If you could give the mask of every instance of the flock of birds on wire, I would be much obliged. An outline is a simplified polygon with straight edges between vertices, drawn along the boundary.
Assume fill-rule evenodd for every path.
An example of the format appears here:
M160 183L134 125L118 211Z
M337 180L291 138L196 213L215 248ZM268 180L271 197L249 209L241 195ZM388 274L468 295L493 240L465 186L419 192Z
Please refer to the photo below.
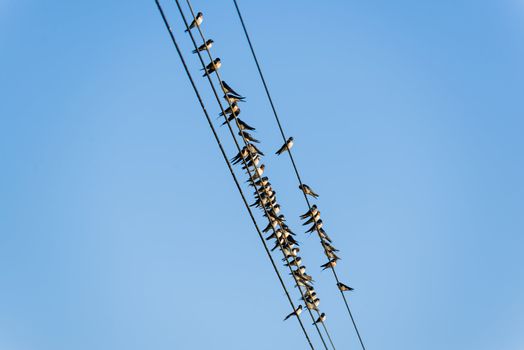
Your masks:
M320 313L319 305L320 301L314 288L314 281L311 275L307 274L303 261L299 254L300 250L295 234L286 223L286 218L281 212L281 206L277 203L276 193L273 189L268 177L264 175L265 165L259 163L264 155L255 144L261 142L248 132L256 130L238 117L241 111L238 105L239 101L244 103L246 98L237 92L224 81L220 81L224 95L223 97L230 106L218 116L226 118L222 125L235 121L239 130L237 134L245 140L246 144L230 161L234 165L242 164L242 169L250 172L249 186L255 187L254 196L258 198L250 206L264 210L264 215L268 220L268 224L263 230L264 234L272 233L266 237L267 241L274 240L275 244L271 251L280 249L284 256L284 265L291 268L291 274L296 282L295 286L303 291L301 300L307 309L317 311L319 316L314 323L323 323L326 318L325 312ZM338 250L332 245L332 241L324 229L320 210L314 204L307 212L300 216L304 226L311 225L305 232L311 234L316 231L320 238L324 252L328 261L320 267L324 270L335 267L340 258L337 254ZM222 65L220 58L216 58L205 67L203 77L217 71ZM294 144L294 140L291 136L275 153L280 155L290 150ZM312 188L305 184L300 184L299 189L306 195L315 199L319 196ZM203 15L200 11L189 26L186 32L201 25L203 21ZM213 40L209 39L196 49L193 53L208 51L213 45ZM304 309L301 303L297 308L283 319L286 320L294 316L299 316ZM337 286L343 293L354 289L338 281Z

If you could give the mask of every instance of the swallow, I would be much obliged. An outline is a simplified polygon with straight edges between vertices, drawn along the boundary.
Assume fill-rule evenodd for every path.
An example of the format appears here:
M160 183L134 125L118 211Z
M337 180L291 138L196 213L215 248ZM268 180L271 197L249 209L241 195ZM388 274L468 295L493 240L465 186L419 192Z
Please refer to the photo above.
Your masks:
M205 69L200 69L205 71L205 74L203 74L203 78L204 77L207 75L212 73L217 70L221 67L221 63L220 58L217 58L207 65Z
M254 186L259 187L264 187L270 185L269 181L267 176L264 177L258 180L254 183Z
M270 221L266 227L262 230L263 233L267 233L268 232L272 229L276 229L277 225L278 225L277 222L273 221Z
M331 260L337 261L341 259L335 254L335 253L327 251L325 251L326 256Z
M196 49L191 52L194 53L195 53L207 50L209 50L212 46L214 42L212 39L210 39Z
M263 207L265 208L270 205L274 205L276 202L275 198L258 198L254 203L249 206L253 207L257 207L261 208Z
M259 164L260 160L261 159L257 156L253 157L252 157L245 159L245 163L242 167L244 170L251 167L256 166Z
M317 211L318 213L319 211L316 205L312 205L314 206L311 206L310 210L309 210L304 214L299 217L302 219L306 219L306 218L311 216L316 215Z
M318 198L319 195L314 192L308 185L304 184L303 184L299 186L299 190L300 189L307 195L309 195L315 198Z
M306 231L306 233L311 233L315 231L315 230L319 230L323 225L323 223L321 219L320 219L312 225L311 228Z
M332 252L337 252L340 251L333 246L327 242L324 242L324 246L326 250L328 250Z
M253 195L256 196L260 193L264 196L266 196L270 198L276 194L276 191L272 190L271 186L267 186L269 187L261 187L256 191L254 191Z
M297 257L293 259L292 260L285 264L285 266L300 266L302 262L301 258L299 257Z
M264 152L263 154L255 145L251 144L250 144L247 146L250 153L253 154L257 154L261 156L264 156Z
M260 178L262 175L265 169L265 165L263 163L261 166L255 169L255 174L254 172L253 177L258 178Z
M260 143L260 141L256 139L250 134L248 132L240 130L238 134L239 135L248 141L258 143Z
M287 238L286 236L287 241L293 244L298 246L299 244L292 236L288 234Z
M354 289L340 282L338 282L337 285L340 291L353 291Z
M293 144L293 137L290 137L284 144L275 154L279 155L286 151L288 151L292 148Z
M315 291L313 290L315 289L309 289L305 291L306 297L312 300L316 299L316 295L317 295ZM304 300L303 297L302 300Z
M240 102L245 102L245 98L230 94L226 94L222 97L229 103Z
M194 19L191 23L188 30L187 28L185 31L186 32L187 32L191 29L192 29L197 26L200 26L203 21L203 16L202 12L198 12L197 16Z
M331 238L329 237L323 228L320 228L318 231L319 237L328 241L328 242L332 242Z
M235 112L231 113L227 118L221 125L222 126L227 124L233 121L239 115L241 111L239 107Z
M225 81L222 81L222 88L224 93L227 94L234 95L241 99L245 99L245 97L243 97L229 86Z
M304 226L312 223L315 222L319 221L320 217L320 213L318 210L317 213L315 215L311 216L309 220L308 220L302 224Z
M289 227L289 226L283 223L282 225L281 223L281 228L286 231L290 233L291 235L296 236L296 235Z
M325 270L329 268L334 268L336 265L336 260L331 260L326 263L320 266L321 268L322 266L322 270Z
M299 267L299 268L295 270L291 273L290 274L300 275L305 274L306 270L306 266L303 266Z
M305 297L301 297L300 299L304 301L309 301L307 300L314 301L312 300L316 299L316 292L308 290L306 290L305 295Z
M302 305L299 305L295 310L284 318L284 321L288 319L293 316L297 316L297 317L301 314L302 310Z
M237 113L240 109L236 103L234 103L225 110L219 114L219 116L223 116L227 114Z
M321 313L321 314L313 324L313 325L319 323L323 323L326 319L326 317L325 313Z
M239 119L237 119L237 123L240 130L247 130L252 131L256 130L255 128L250 126L246 123Z
M295 288L298 287L303 287L307 289L313 287L309 284L310 283L306 281L296 280L297 283L295 284Z
M285 258L283 258L283 261L288 258L297 257L298 254L300 250L300 248L296 247L297 248L288 249L284 249L283 251L285 255Z
M320 301L317 297L312 303L306 302L306 307L311 310L314 310L319 311L318 306L320 302Z
M248 156L249 154L247 150L247 147L243 147L232 159L231 157L230 161L233 165L237 164Z

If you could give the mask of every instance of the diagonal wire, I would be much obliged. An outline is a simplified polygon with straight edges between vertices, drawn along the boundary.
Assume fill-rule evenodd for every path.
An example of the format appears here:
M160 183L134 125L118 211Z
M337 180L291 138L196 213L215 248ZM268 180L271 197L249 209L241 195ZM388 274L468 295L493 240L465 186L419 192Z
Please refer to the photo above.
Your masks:
M216 99L221 109L221 110L237 148L240 152L240 147L237 142L234 134L222 105L222 104L210 77L210 74L206 74L207 77ZM197 47L198 47L190 30L182 9L178 0L175 1L192 41L197 54L205 71L205 64ZM288 264L289 269L298 286L298 279L294 274L288 259L284 253L284 258ZM313 323L326 350L327 346L317 324ZM218 70L214 70L220 85L224 91L224 87ZM200 26L196 26L204 43L206 42L201 29ZM193 19L196 19L193 9L189 1L187 0L187 3L192 13ZM257 198L261 198L258 189L253 182L253 186L256 190ZM299 285L298 288L303 299L305 300L305 296ZM315 320L310 309L306 307L314 323ZM270 217L266 208L262 206L267 218ZM233 116L238 127L237 114L233 113ZM256 170L258 172L257 164L255 165L251 154L249 154ZM207 47L206 50L212 62L214 61ZM243 143L247 146L248 142L242 134ZM282 246L277 238L277 243L283 253ZM249 167L246 166L251 180L252 177L249 171ZM231 101L227 101L231 109L232 107ZM328 333L330 341L334 349L334 346ZM325 324L323 328L327 331ZM275 233L275 229L273 226L273 230Z
M203 101L186 64L184 58L172 31L159 0L155 0L156 4L173 43L181 60L187 75L210 127L223 157L227 164L236 186L242 198L243 202L256 229L259 237L263 245L267 255L270 261L291 306L294 311L296 309L281 275L269 250L248 203L236 176L230 164L221 142L208 114ZM314 347L304 326L300 317L296 317L301 327L311 349L314 350Z
M285 143L287 139L282 126L266 82L263 74L252 43L240 10L237 1L233 0L233 1L245 35L247 40L259 74L274 115L284 142ZM366 350L361 336L345 295L342 290L339 289L342 297L361 345L362 349ZM303 185L300 175L290 149L288 147L288 153L297 178L301 186ZM334 267L332 265L331 269L337 284L341 282L340 281ZM315 223L315 227L319 235L324 250L326 247L324 240L320 234L319 229ZM311 210L311 206L306 194L304 193L304 197L310 211Z

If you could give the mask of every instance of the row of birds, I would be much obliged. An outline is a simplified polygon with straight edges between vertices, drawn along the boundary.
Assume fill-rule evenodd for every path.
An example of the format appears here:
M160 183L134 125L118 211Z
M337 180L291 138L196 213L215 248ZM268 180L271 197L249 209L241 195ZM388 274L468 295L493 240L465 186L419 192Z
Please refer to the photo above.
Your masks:
M317 311L319 315L314 324L324 322L326 318L325 313L321 313L318 308L320 301L313 287L314 279L306 273L306 267L302 265L302 258L298 255L300 251L299 244L295 239L296 234L287 226L285 217L281 212L281 208L276 199L276 195L267 176L263 176L265 169L265 165L259 162L264 155L255 144L261 142L248 132L256 129L238 118L240 113L239 102L245 102L245 97L238 93L224 81L221 81L221 87L224 93L223 97L230 106L218 115L225 118L223 125L235 121L239 130L238 134L245 140L245 146L230 160L233 165L242 164L242 168L252 175L248 181L250 186L255 188L254 196L258 199L250 205L264 210L264 215L268 220L268 225L263 230L264 234L273 231L265 240L275 240L275 245L270 251L280 248L284 256L283 260L290 269L297 287L301 290L302 300L308 309ZM304 225L313 224L306 232L310 233L317 231L321 237L325 252L329 259L328 263L320 266L324 269L334 267L339 257L335 254L338 250L330 244L331 240L322 228L323 224L320 218L320 212L315 205L300 218L307 220ZM222 65L220 58L216 58L204 68L203 77L217 71ZM295 140L291 136L275 153L279 156L292 148ZM189 26L186 32L201 25L203 21L203 15L200 11ZM298 187L305 194L318 199L318 195L308 185L302 184ZM213 44L213 40L209 39L192 52L196 53L209 50ZM284 321L293 316L299 316L304 308L301 303L295 310L285 317ZM342 291L349 291L353 289L339 282L337 287Z

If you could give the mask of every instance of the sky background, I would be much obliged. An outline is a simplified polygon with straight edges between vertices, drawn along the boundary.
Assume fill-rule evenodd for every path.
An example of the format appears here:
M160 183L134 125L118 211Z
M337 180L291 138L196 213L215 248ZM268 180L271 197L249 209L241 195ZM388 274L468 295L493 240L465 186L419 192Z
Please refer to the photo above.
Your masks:
M290 309L232 181L153 1L124 1L0 0L0 350L213 349L307 349L296 320L281 322ZM372 1L239 1L287 134L295 138L294 154L304 181L318 192L325 227L342 254L337 271L343 281L357 289L348 296L368 350L387 349L418 350L456 349L497 350L524 350L524 2L516 0ZM307 211L288 159L271 155L282 144L231 1L194 1L193 6L205 13L204 32L216 41L212 53L222 59L221 77L249 99L242 107L242 119L256 127L270 177L288 220L302 244L304 261L313 276L331 334L339 349L357 349L357 342L330 273L319 268L324 261L317 238L304 235L297 216ZM172 26L213 118L219 112L206 81L199 77L199 67L172 1L163 1ZM219 130L229 156L235 153L225 128ZM319 340L309 325L315 345Z

